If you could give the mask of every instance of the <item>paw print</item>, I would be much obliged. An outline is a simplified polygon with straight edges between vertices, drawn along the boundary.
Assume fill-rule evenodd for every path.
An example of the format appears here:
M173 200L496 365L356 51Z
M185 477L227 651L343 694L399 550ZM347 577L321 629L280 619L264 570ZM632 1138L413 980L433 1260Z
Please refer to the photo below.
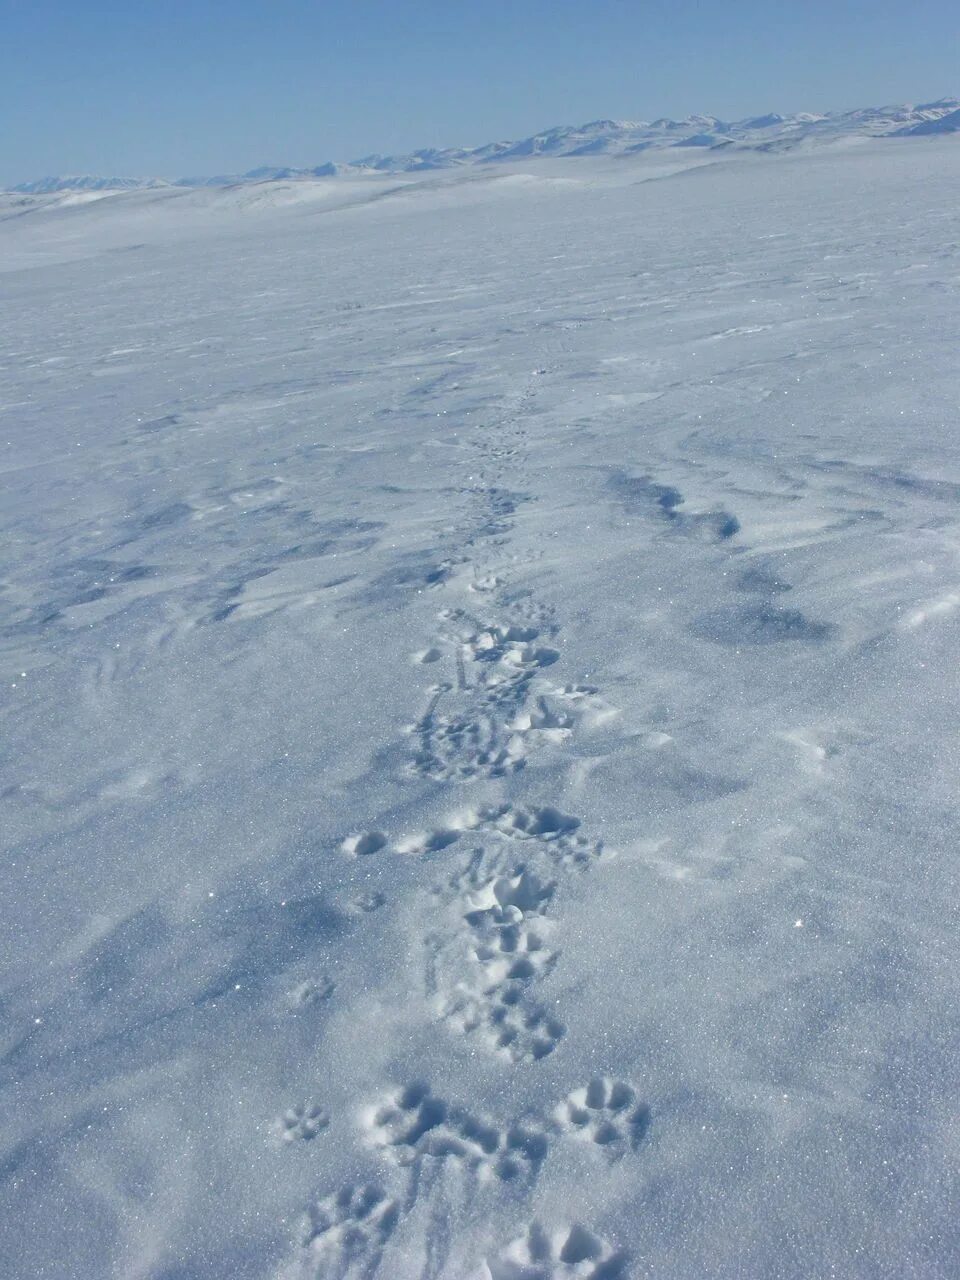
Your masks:
M598 1076L585 1087L573 1091L557 1109L556 1120L561 1132L603 1148L608 1156L615 1159L639 1145L649 1125L649 1108L638 1101L634 1089L627 1083Z
M321 1106L309 1104L297 1104L286 1111L280 1118L278 1125L281 1137L285 1142L310 1141L328 1126L330 1118L328 1111Z
M400 1165L412 1166L427 1158L453 1161L482 1181L494 1179L505 1181L533 1177L546 1155L548 1141L539 1130L523 1123L511 1124L502 1129L460 1107L450 1105L433 1095L426 1084L416 1083L407 1086L388 1102L370 1113L368 1123L371 1138L375 1144L387 1150Z
M330 997L334 989L334 982L324 974L317 979L303 981L287 993L286 1000L287 1006L291 1013L298 1013L315 1008L320 1005Z
M344 1186L339 1192L318 1202L308 1211L302 1243L306 1254L304 1274L320 1280L347 1280L347 1277L372 1275L379 1265L384 1247L398 1220L399 1206L376 1184Z
M488 1258L486 1264L490 1280L617 1280L625 1275L626 1255L578 1223L549 1234L540 1224L533 1222L523 1236L511 1244L496 1258Z

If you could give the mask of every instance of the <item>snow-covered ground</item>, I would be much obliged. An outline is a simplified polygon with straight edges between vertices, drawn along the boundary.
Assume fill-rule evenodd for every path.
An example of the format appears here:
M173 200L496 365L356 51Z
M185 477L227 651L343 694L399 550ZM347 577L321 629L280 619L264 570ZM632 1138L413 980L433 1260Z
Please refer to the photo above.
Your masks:
M3 416L3 861L0 1275L27 1278L495 1280L632 1277L954 1277L959 1273L958 770L960 763L960 148L949 138L874 141L790 155L674 153L219 190L146 190L67 204L0 197L0 406Z

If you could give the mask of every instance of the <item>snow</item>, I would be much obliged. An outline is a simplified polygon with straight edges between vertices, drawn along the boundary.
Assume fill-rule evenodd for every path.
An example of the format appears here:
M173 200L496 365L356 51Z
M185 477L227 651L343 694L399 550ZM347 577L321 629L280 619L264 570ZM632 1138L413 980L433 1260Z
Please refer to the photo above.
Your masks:
M901 132L906 136L919 136L951 133L960 131L960 107L945 114L939 114L920 123L908 127Z
M0 934L3 1036L0 1275L41 1277L557 1280L561 1277L949 1277L958 1274L957 811L960 548L957 344L960 153L951 137L772 153L687 149L317 182L142 190L61 205L61 195L0 197L0 408L3 412L5 929Z

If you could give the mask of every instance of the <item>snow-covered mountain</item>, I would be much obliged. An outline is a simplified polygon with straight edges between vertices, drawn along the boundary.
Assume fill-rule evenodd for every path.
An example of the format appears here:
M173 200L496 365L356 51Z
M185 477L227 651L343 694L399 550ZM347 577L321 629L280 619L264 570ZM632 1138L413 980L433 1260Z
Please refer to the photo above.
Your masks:
M692 115L680 120L661 118L650 122L601 119L577 126L558 126L517 141L498 141L471 148L428 148L401 155L372 154L349 163L328 162L312 167L262 166L241 174L172 179L75 175L44 178L15 185L11 190L32 195L69 191L104 191L172 186L187 187L222 186L280 180L305 180L368 172L407 173L534 158L600 155L627 155L655 148L680 147L731 147L756 150L783 150L807 143L834 141L847 137L908 136L954 132L960 129L960 98L945 98L927 104L874 107L824 114L798 113L787 115L771 113L729 123L711 115Z
M52 194L60 192L75 191L97 192L106 191L141 189L155 189L172 185L168 180L152 177L118 177L87 175L63 175L59 176L49 176L14 186L10 190L20 193L33 194Z
M900 136L917 136L942 134L954 132L960 132L960 108L941 115L928 118L917 124L913 124L898 132Z

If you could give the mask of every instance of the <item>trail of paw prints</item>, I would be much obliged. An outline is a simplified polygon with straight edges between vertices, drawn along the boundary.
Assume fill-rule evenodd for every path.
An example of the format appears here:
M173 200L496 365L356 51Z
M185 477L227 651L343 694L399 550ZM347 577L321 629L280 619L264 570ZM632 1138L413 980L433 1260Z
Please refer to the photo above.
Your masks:
M480 501L480 508L463 539L463 547L471 548L486 544L494 547L504 544L514 527L513 517L519 505L529 500L528 494L514 492L494 482L477 484L469 491Z
M510 1187L529 1197L550 1151L551 1136L585 1142L609 1160L636 1149L647 1128L649 1113L630 1084L600 1076L581 1089L574 1090L546 1122L533 1116L501 1123L437 1095L426 1082L412 1081L370 1105L360 1115L366 1144L383 1155L406 1186L394 1182L395 1199L377 1182L348 1186L316 1202L308 1211L291 1277L348 1280L380 1275L385 1247L404 1210L409 1211L422 1197L428 1197L433 1214L443 1216L450 1212L449 1193L464 1197L464 1208L485 1187L498 1194ZM604 1280L625 1274L626 1256L583 1226L574 1223L549 1233L534 1221L521 1237L485 1260L487 1280L526 1280L530 1278ZM452 1177L441 1189L439 1179Z
M555 882L544 880L523 863L501 872L490 866L480 850L459 888L456 928L449 938L432 940L435 996L439 1018L465 1037L476 1034L488 1047L513 1061L538 1060L551 1053L565 1033L565 1026L532 994L536 982L552 969L558 954L549 944L550 921L544 917L555 890Z
M473 845L466 865L433 891L440 900L440 925L427 937L428 963L427 988L438 1018L462 1036L473 1037L512 1062L540 1060L552 1053L567 1031L562 1019L536 995L536 984L551 970L559 954L551 944L552 923L547 916L560 875L585 870L604 855L603 844L582 834L580 819L553 806L502 805L464 811L436 828L393 841L381 830L350 835L340 845L345 856L359 858L384 853L426 857L463 843Z
M536 994L536 985L554 966L559 954L551 944L552 923L547 914L557 887L557 872L588 866L601 855L602 846L579 835L579 820L552 807L523 808L504 806L470 815L474 847L466 866L435 890L447 922L427 938L428 956L427 987L440 1019L461 1035L475 1037L493 1051L513 1061L538 1061L552 1053L566 1032L562 1021Z
M449 1103L432 1092L428 1084L416 1082L407 1085L369 1110L364 1120L368 1141L386 1154L398 1165L419 1175L425 1163L449 1161L478 1183L523 1181L529 1183L535 1180L548 1149L547 1138L540 1126L515 1122L500 1126L459 1106Z
M525 712L532 697L535 677L558 660L560 652L545 642L551 634L536 626L491 624L464 631L425 652L423 660L438 661L436 654L448 652L450 675L433 686L427 708L411 730L416 743L412 769L422 776L443 780L504 776L524 768L530 748L529 732L550 729L557 741L569 732L573 720L561 713L554 716L543 702L537 725Z
M587 866L603 855L603 841L593 841L581 833L579 819L552 806L524 806L502 805L468 810L450 817L447 822L435 828L394 839L381 831L354 833L341 840L340 851L349 858L362 858L380 854L398 854L410 856L422 856L440 852L461 841L485 839L489 842L535 842L552 864L565 867Z
M565 869L588 867L604 854L603 842L592 840L581 834L581 820L552 806L504 806L499 809L487 810L487 822L490 830L518 842L526 842L529 857L531 842L538 851L538 855L554 866Z
M494 421L484 430L474 435L472 442L478 456L480 474L487 481L497 485L506 480L514 481L521 472L527 453L527 433L525 421L537 391L539 380L546 370L537 369L530 371L522 387L512 398L512 404L505 405Z
M627 1255L579 1223L550 1232L534 1221L522 1236L510 1244L498 1254L486 1260L482 1280L615 1280L626 1275Z
M337 1192L318 1201L308 1209L302 1230L297 1259L285 1273L286 1280L369 1280L378 1273L385 1247L399 1220L400 1205L376 1183L345 1186Z
M545 1127L531 1122L498 1123L437 1096L425 1082L410 1082L367 1108L361 1120L367 1145L381 1154L392 1168L389 1185L403 1192L395 1198L378 1182L347 1186L309 1207L293 1266L286 1274L292 1280L357 1280L392 1274L383 1253L404 1209L409 1212L422 1197L429 1197L428 1209L437 1224L450 1214L449 1193L466 1197L466 1204L486 1186L498 1195L497 1188L531 1188L549 1151ZM448 1177L445 1191L438 1183Z
M427 709L410 729L415 745L412 769L421 776L442 780L505 776L524 768L530 756L546 746L561 746L581 724L595 730L619 714L600 697L598 688L585 684L555 684L544 675L561 657L553 645L558 629L534 608L532 620L482 624L462 613L450 612L440 615L449 628L439 641L414 657L419 663L438 667L445 675L430 688Z
M560 1134L593 1146L610 1160L617 1160L638 1148L648 1129L650 1121L650 1108L640 1101L633 1087L626 1082L597 1076L584 1087L574 1090L555 1111L554 1123Z

